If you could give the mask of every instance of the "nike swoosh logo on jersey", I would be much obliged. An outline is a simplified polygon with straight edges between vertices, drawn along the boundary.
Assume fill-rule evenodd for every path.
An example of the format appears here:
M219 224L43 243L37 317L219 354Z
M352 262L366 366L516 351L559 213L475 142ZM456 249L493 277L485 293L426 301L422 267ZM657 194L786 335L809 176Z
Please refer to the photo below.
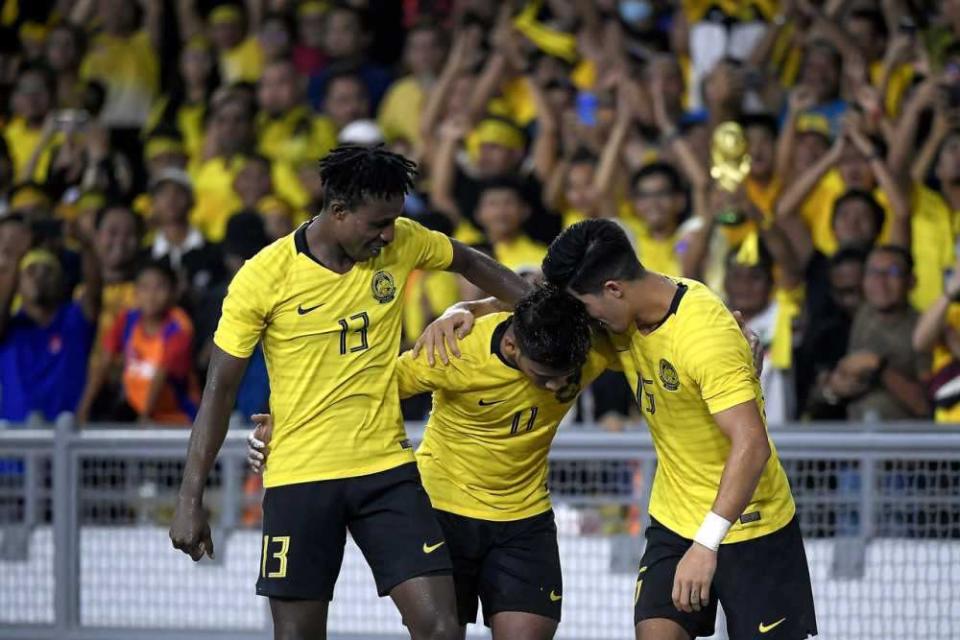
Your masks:
M787 620L785 617L769 625L765 625L761 622L759 625L758 630L761 634L765 634L772 630Z
M561 600L562 599L562 595L560 595L556 594L552 589L549 594L549 597L552 602L557 602Z
M428 545L427 543L423 543L422 551L426 554L430 554L443 545L445 541L440 542L433 545Z
M302 304L298 305L297 311L299 315L305 315L322 306L325 303L321 303L312 307L303 308Z
M482 399L478 402L480 406L490 406L502 403L506 401L507 400L505 400L486 401Z

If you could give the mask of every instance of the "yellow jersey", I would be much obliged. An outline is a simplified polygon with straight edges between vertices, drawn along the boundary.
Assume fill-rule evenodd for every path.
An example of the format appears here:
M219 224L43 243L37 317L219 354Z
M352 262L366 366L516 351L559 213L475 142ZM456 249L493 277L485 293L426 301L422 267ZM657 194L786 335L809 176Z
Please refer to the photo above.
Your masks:
M381 103L377 117L378 123L387 141L391 143L399 139L405 139L418 148L422 143L422 137L420 129L420 115L425 98L425 91L414 76L407 76L397 81L390 87Z
M522 234L511 241L493 243L493 252L496 260L514 272L533 271L540 272L542 262L547 252L547 246L535 241L523 234Z
M556 393L537 387L530 378L506 360L500 349L500 343L512 320L512 313L498 313L479 318L472 332L460 342L461 358L452 358L449 365L430 367L423 355L414 359L408 351L400 357L397 367L400 396L405 397L433 390L433 407L417 457L421 478L434 508L468 517L497 521L517 520L543 513L551 507L547 485L547 456L560 422L573 404L582 387L587 386L611 364L616 365L616 358L610 347L593 349L579 375L572 378L567 386Z
M63 140L62 134L57 134L41 153L32 175L26 175L26 168L32 155L43 139L42 127L33 128L29 127L24 119L19 117L15 117L2 129L2 134L6 142L13 166L14 175L13 180L14 184L33 180L40 183L45 183L47 176L53 148Z
M90 49L80 66L79 75L83 81L95 80L102 83L107 90L106 102L99 118L103 123L113 126L142 126L149 116L151 107L160 91L160 64L156 51L146 30L141 30L131 35L124 37L102 33L94 38Z
M266 487L364 475L386 470L415 460L406 438L399 403L396 368L401 336L402 288L413 269L445 269L454 257L451 241L442 234L430 231L404 217L396 222L395 238L379 255L341 274L326 269L310 254L306 238L308 223L264 249L241 267L229 287L213 342L228 354L246 359L262 339L271 391L270 408L275 420L270 463L263 480Z
M623 369L650 428L658 460L649 509L650 515L681 537L692 539L716 498L722 474L731 447L729 439L721 432L712 416L745 402L756 402L763 416L762 391L754 369L750 349L735 319L724 303L701 282L677 278L678 289L666 320L647 335L635 329L628 335L610 335ZM787 478L771 441L771 456L743 516L734 524L723 542L732 543L757 538L777 531L791 521L795 507Z
M220 70L223 81L227 85L239 82L246 82L257 83L262 73L264 65L264 54L261 46L256 36L249 36L231 50L220 52Z

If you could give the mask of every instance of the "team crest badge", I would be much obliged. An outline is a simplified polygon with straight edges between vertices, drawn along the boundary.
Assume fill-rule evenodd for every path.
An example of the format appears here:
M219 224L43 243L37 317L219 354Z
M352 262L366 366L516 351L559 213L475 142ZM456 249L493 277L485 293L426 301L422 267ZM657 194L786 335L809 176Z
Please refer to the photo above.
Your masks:
M396 286L392 275L388 272L381 270L374 274L371 285L373 297L380 303L386 303L391 301L395 298L396 292Z
M659 363L659 377L665 389L672 391L678 390L680 385L678 373L672 364L664 359L661 359Z

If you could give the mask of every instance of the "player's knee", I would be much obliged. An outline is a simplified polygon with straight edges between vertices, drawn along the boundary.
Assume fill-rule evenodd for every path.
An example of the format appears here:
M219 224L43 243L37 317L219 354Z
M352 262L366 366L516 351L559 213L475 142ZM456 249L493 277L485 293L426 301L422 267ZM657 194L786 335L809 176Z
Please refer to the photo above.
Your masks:
M461 636L461 628L454 614L438 613L436 617L427 624L421 637L425 640L460 640Z

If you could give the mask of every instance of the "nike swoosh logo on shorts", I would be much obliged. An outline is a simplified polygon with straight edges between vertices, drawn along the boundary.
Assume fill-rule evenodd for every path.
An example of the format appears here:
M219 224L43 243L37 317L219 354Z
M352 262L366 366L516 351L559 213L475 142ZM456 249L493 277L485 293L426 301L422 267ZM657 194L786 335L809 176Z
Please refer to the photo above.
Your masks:
M772 630L787 620L785 617L769 625L765 625L761 622L759 625L758 630L761 634L765 634Z
M430 554L443 545L445 541L440 542L433 545L428 545L427 543L423 543L422 551L426 554Z

